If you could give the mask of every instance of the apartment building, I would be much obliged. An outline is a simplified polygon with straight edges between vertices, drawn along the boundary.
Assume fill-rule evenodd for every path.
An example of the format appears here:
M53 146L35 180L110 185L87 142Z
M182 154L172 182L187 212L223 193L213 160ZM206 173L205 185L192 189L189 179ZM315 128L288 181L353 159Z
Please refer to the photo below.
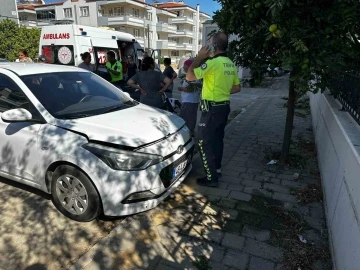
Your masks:
M40 27L51 24L54 21L62 21L65 23L72 23L97 27L108 27L120 31L129 33L135 36L137 40L144 49L155 49L161 56L170 57L175 60L186 54L191 54L195 55L201 45L202 39L202 23L211 16L199 11L199 7L194 8L187 5L183 2L170 2L166 3L150 4L142 0L102 0L98 1L94 0L67 0L67 1L48 4L18 5L18 9L21 24L29 27Z
M9 19L13 20L17 23L19 23L17 13L17 7L16 0L1 0L0 17L0 21L4 19Z

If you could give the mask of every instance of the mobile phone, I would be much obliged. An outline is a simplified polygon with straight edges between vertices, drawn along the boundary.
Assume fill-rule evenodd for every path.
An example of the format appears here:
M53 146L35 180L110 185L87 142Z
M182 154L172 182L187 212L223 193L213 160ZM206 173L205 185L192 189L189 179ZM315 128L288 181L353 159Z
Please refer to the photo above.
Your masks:
M216 48L216 44L211 44L210 47L210 53L211 53L215 52Z

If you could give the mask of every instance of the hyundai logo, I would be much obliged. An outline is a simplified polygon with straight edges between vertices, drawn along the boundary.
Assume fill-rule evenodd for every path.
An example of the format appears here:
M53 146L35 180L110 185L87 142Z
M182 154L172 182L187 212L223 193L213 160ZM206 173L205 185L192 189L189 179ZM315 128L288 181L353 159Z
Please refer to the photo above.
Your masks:
M181 145L177 148L177 152L176 150L177 154L181 154L184 150L184 146L182 145Z

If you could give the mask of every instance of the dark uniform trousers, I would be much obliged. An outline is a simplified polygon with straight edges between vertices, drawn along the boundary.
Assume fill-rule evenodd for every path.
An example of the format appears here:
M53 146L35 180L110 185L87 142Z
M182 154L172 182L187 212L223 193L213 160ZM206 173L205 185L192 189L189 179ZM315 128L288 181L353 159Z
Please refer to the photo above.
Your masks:
M200 120L198 126L198 130L199 144L200 152L207 178L209 181L218 179L217 170L221 168L224 147L224 143L223 141L224 137L225 129L230 111L230 106L228 101L226 104L219 104L219 105L209 102L207 107L204 111L203 105L201 108L202 111Z

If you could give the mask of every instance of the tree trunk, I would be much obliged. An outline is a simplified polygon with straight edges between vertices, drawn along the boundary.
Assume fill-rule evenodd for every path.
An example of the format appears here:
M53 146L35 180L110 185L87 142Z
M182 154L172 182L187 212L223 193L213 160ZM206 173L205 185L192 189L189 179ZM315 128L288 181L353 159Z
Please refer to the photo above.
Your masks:
M289 87L288 92L289 90L288 99L288 104L286 122L284 135L282 148L281 159L286 162L290 161L289 160L290 148L292 134L294 117L295 107L296 94L295 89L295 85L293 81L289 81ZM289 75L292 76L293 74Z

